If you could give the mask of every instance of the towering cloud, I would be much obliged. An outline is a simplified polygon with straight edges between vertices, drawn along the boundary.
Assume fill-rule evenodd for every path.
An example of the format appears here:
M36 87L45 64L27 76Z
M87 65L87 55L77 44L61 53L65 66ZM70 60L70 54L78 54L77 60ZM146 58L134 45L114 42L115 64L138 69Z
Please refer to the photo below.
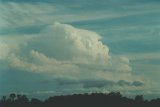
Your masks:
M124 57L116 57L109 55L109 48L100 41L102 37L98 34L94 32L86 30L78 29L70 25L66 24L55 23L45 27L42 31L37 34L33 35L23 35L25 36L20 35L5 37L1 37L1 44L0 50L4 52L0 54L1 59L5 60L8 64L8 66L12 68L20 71L24 71L40 73L45 74L43 75L50 74L48 80L55 81L64 85L68 81L78 81L73 83L84 85L81 87L89 88L93 86L98 88L117 85L118 86L123 86L124 84L128 86L137 86L141 87L143 83L139 82L134 82L133 78L131 74L131 67L129 66L129 62L128 58ZM120 80L124 80L123 85L119 84ZM130 83L133 82L133 85Z
M84 0L84 2L74 2L73 5L58 0L52 1L54 0L38 0L38 2L32 2L32 0L22 2L19 0L6 0L0 3L0 88L0 93L15 92L26 92L31 93L37 91L38 94L43 93L58 93L62 94L76 92L80 93L81 92L99 91L103 92L114 91L122 91L132 93L147 91L155 92L159 87L158 81L159 61L159 15L156 13L160 10L158 2L144 2L127 0L123 0L119 3L118 0L107 0L110 2L103 2L95 1L90 4L91 0ZM83 29L90 29L91 31ZM99 32L102 36L98 34Z

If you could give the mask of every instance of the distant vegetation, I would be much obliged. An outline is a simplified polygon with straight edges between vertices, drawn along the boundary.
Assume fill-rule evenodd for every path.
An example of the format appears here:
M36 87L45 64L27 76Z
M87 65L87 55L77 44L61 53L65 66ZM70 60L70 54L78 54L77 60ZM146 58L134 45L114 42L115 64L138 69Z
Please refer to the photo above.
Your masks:
M4 96L1 98L0 103L0 107L160 107L160 98L154 99L148 101L143 99L143 95L138 95L133 99L124 97L118 92L112 92L108 94L97 93L87 94L77 94L65 96L58 96L50 97L47 99L46 99L43 101L40 100L35 98L29 99L24 95L17 95L13 93L8 96L9 97Z

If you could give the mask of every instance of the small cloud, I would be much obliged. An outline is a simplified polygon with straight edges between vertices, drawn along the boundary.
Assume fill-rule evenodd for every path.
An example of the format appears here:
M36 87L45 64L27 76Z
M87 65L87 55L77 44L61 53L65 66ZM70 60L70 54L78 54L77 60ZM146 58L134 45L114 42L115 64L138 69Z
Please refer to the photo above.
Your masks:
M123 80L119 80L117 83L118 85L123 86L128 85L128 87L131 83Z
M143 82L139 81L135 81L131 84L134 86L138 86L136 87L140 86L144 86L145 84Z

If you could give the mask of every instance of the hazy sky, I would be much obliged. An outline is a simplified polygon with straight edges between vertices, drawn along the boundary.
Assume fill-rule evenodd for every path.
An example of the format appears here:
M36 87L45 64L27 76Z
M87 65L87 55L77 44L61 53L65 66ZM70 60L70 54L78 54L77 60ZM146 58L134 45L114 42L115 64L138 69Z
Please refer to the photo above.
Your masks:
M97 92L102 92L119 91L126 95L144 94L147 96L160 96L160 81L159 77L160 73L160 6L160 0L0 0L0 96L5 95L11 92L24 93L30 96L37 96L42 97L50 95L56 95L76 93Z

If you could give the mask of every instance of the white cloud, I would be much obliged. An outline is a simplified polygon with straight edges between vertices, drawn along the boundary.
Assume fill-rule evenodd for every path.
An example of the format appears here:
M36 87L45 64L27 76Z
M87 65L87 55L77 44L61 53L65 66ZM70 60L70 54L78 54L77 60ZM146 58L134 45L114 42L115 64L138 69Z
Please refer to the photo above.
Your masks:
M0 29L11 28L20 27L30 25L41 24L38 22L42 21L41 22L48 19L48 14L52 14L50 13L57 11L57 8L54 7L57 7L47 3L32 3L34 4L28 3L21 3L9 2L5 2L0 4Z
M72 81L76 80L85 82L81 80L103 80L117 82L120 80L124 80L131 83L136 79L140 80L140 79L132 75L132 69L129 65L129 59L126 57L117 57L109 55L109 47L101 42L102 37L95 32L90 31L76 28L70 25L66 24L62 24L58 23L50 24L51 20L54 20L58 17L65 16L61 13L57 13L60 14L54 16L53 11L56 15L57 7L49 4L41 3L32 4L28 3L22 3L20 4L11 2L7 2L0 5L0 23L1 21L0 29L7 29L18 28L23 26L42 25L48 25L38 33L33 35L26 34L20 35L9 35L11 34L0 36L0 59L8 63L8 68L24 71L46 74L50 75L48 80L67 79L72 80ZM72 15L66 18L65 20L75 20ZM82 20L88 18L88 16L82 18ZM59 5L57 9L62 9ZM81 20L80 19L76 17L76 20Z
M15 28L27 26L37 25L41 25L50 24L51 21L58 21L66 23L67 22L68 23L82 21L87 21L92 20L92 21L108 19L115 18L124 17L132 15L137 15L145 13L148 13L150 9L145 9L141 11L139 10L133 9L131 9L135 7L134 5L132 8L129 8L125 6L122 8L122 12L120 11L116 12L114 8L108 7L106 7L110 9L101 9L95 10L87 8L89 9L89 10L85 12L80 12L82 11L76 8L74 9L77 11L73 11L73 8L70 8L70 6L61 5L59 4L35 2L36 3L21 3L13 2L9 1L11 2L4 2L0 4L0 29ZM156 9L154 8L151 12ZM155 6L158 7L160 6Z
M116 57L109 55L109 50L108 46L103 44L101 41L101 36L94 32L86 30L78 29L70 25L66 24L56 23L49 25L45 28L39 33L35 35L23 35L25 36L19 35L13 37L9 36L3 37L3 43L1 40L1 46L0 50L7 50L0 54L1 59L3 57L8 62L9 66L13 69L32 72L42 73L51 75L51 78L55 79L60 78L75 80L80 80L78 81L85 80L107 80L116 82L120 80L124 80L129 82L133 82L135 78L131 73L132 69L129 65L129 59L125 57Z
M80 81L79 84L70 86L64 86L60 91L64 92L64 89L76 92L80 92L79 90L86 92L87 89L82 88L83 82L93 81L93 83L97 82L97 86L101 85L107 86L106 82L103 84L97 81L110 81L116 83L123 80L127 83L132 83L135 81L139 81L143 83L142 75L132 75L132 69L129 60L154 59L159 58L159 53L141 53L127 54L123 56L129 56L129 59L127 57L115 56L110 55L108 46L101 42L102 37L98 34L94 32L86 30L78 29L70 25L57 23L52 24L51 22L57 21L64 22L69 23L67 22L92 21L97 21L98 26L89 25L83 27L98 28L97 30L115 32L118 30L126 30L126 27L116 27L114 26L106 29L104 28L100 29L99 27L100 24L98 20L104 19L106 20L112 18L124 17L132 15L138 15L142 13L147 14L145 13L151 12L159 8L156 7L150 11L148 11L148 5L145 10L140 11L134 10L134 6L130 8L131 7L124 7L124 9L128 11L123 11L123 15L120 11L118 13L113 9L91 10L84 12L80 10L71 11L69 7L46 3L24 3L6 2L0 3L0 63L2 63L0 69L1 71L5 71L5 67L8 69L15 69L18 71L27 71L32 74L35 73L45 75L47 74L47 80L54 83L61 79L65 81L69 80L72 81ZM103 87L102 91L107 91L118 89L118 91L123 90L126 92L132 90L148 90L159 86L156 84L154 85L150 83L149 78L147 78L145 86L136 87L130 86L119 86ZM149 70L154 70L153 74L156 75L159 69L158 65L151 65L141 64L137 63L135 71L137 68L139 72L143 72ZM32 29L33 26L39 27L42 25L47 25L39 33L32 35L24 35L23 28L27 28L27 31ZM127 37L121 38L124 40L138 40L134 37L137 37L143 39L140 35L136 36L132 37ZM117 38L113 37L111 41L114 42L121 39L117 35ZM129 29L135 29L135 26L129 26ZM100 89L95 87L90 91L98 90ZM151 86L146 87L147 84L151 84L152 88ZM145 27L145 29L150 29L150 27ZM9 65L2 66L7 63ZM140 26L144 28L143 24ZM18 33L22 31L21 35ZM54 84L56 88L59 87ZM148 76L153 77L149 74ZM17 36L15 34L18 32ZM17 32L14 34L12 33ZM134 64L131 65L135 66Z

